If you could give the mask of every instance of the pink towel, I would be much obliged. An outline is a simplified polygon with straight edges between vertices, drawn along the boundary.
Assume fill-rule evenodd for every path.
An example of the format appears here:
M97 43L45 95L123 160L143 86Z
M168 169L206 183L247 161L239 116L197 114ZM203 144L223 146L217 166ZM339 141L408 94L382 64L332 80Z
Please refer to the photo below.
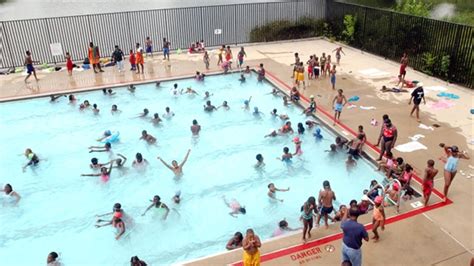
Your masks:
M443 100L433 102L429 104L429 107L435 110L440 110L449 108L454 106L456 104L452 101L443 99Z

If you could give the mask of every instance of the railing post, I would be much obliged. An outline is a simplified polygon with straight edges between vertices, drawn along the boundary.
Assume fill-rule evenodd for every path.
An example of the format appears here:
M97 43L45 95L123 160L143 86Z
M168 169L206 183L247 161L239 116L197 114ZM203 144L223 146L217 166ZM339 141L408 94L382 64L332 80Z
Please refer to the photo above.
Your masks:
M131 34L132 35L130 19L130 12L126 12L127 18L127 25L129 40L130 44L129 48L130 46L133 50L134 45L133 44L132 38ZM126 49L129 50L131 49Z
M49 27L48 18L46 18L44 19L46 26L46 28L48 33L49 45L51 45L52 41L51 35ZM57 63L54 55L52 53L51 55L53 59L53 62L56 66L56 62ZM51 52L51 49L49 49L50 51L48 52Z
M363 49L364 47L366 42L365 38L366 28L366 24L367 12L368 8L366 6L365 8L364 16L363 31L362 43L361 47L363 51L365 49Z
M8 53L11 61L11 65L12 67L16 67L12 53L11 48L11 46L7 37L7 35L5 29L5 22L1 22L2 26L2 38L7 44L4 46L3 44L5 43L2 43L2 50L7 50L8 48ZM4 53L2 56L2 61L5 62L4 58L3 57ZM5 64L1 67L6 67L6 64Z
M234 5L234 42L237 47L237 5Z
M201 5L200 10L200 16L201 32L201 38L203 41L204 37L204 31L203 16L203 8Z

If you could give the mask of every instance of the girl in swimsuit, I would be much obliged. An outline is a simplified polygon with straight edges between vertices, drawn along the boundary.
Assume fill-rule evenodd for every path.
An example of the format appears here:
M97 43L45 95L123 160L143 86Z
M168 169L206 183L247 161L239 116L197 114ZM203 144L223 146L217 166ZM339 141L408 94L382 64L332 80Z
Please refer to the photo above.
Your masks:
M69 76L72 76L73 67L73 63L71 59L70 53L68 52L66 52L66 63L67 71Z
M466 152L465 151L459 152L458 146L453 146L449 147L442 143L441 142L440 147L444 148L445 152L447 155L447 160L444 169L444 177L445 181L444 190L444 201L446 201L449 188L455 176L456 176L459 159L465 159L469 160L470 158Z
M376 243L379 239L379 235L377 231L378 227L381 227L382 231L386 228L384 226L385 222L385 218L386 220L384 209L382 205L382 201L383 201L381 196L377 196L374 201L375 205L375 206L373 210L373 218L372 222L373 228L372 230L374 234L373 238Z
M245 206L241 206L239 202L235 199L232 199L229 203L226 199L224 195L223 198L225 205L228 207L233 211L228 214L235 218L237 218L237 215L240 214L246 214L246 211Z
M293 141L295 144L295 153L294 151L293 155L297 155L299 156L303 154L303 152L301 148L302 141L301 141L299 137L295 137L293 140Z
M301 214L300 219L303 223L303 235L302 239L306 244L306 233L308 234L308 238L311 238L311 230L313 226L313 218L316 207L316 201L314 197L309 197L308 199L301 208Z
M112 170L114 161L112 161L111 160L109 169L106 168L108 167L101 167L101 171L100 173L90 174L81 174L81 176L99 176L101 177L101 181L105 183L110 179L110 175Z

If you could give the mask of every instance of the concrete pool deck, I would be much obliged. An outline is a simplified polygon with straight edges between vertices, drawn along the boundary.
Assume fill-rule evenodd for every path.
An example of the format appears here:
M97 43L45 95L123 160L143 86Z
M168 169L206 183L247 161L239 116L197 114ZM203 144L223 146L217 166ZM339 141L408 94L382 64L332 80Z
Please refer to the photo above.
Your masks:
M413 166L420 177L428 159L434 159L440 172L435 181L435 188L441 192L444 184L442 173L444 164L438 159L444 152L437 146L441 142L458 146L473 156L472 115L468 112L473 106L473 91L432 78L408 68L407 78L424 82L427 105L421 105L421 123L427 126L440 125L431 129L421 129L416 119L409 116L410 106L408 106L409 93L383 93L379 90L382 85L392 85L389 80L398 74L399 64L363 52L359 50L344 46L345 52L338 67L336 89L344 89L345 97L359 96L360 100L354 103L358 107L350 109L345 108L341 116L341 123L334 128L343 135L352 138L350 130L356 130L358 125L363 125L369 142L375 143L380 127L371 127L370 122L373 117L380 122L383 114L389 114L399 131L397 145L409 142L409 138L418 134L423 135L419 140L427 149L404 153L394 150L394 155L402 157ZM438 196L432 195L430 201L431 207L420 212L409 204L420 199L400 203L401 218L394 218L381 235L381 240L377 243L370 242L363 245L363 265L467 265L473 256L473 187L474 165L472 160L461 160L458 173L450 189L449 197L453 204L443 204ZM83 90L94 87L104 87L135 82L144 82L193 75L197 70L205 73L201 55L171 54L171 66L161 60L161 54L145 61L145 75L138 75L128 71L119 74L114 68L105 68L105 73L95 74L91 71L75 72L71 79L66 72L38 73L40 80L37 84L31 76L29 84L25 85L23 74L14 74L0 77L0 101L71 91ZM337 224L327 229L313 229L313 241L302 246L300 233L266 241L261 250L263 264L274 265L314 265L319 264L340 265L340 240L337 236L340 231ZM310 54L329 53L340 45L321 39L250 45L246 46L247 58L245 65L255 66L263 62L269 79L284 90L292 84L291 76L293 53L298 52L302 60L306 61ZM311 81L305 90L299 90L306 96L315 95L319 110L316 116L331 126L332 122L325 112L332 114L331 102L336 93L330 88L329 77L315 81ZM242 250L214 255L188 264L193 265L223 265L241 261ZM448 92L461 96L456 100L441 100L437 95L441 86ZM218 72L216 55L212 55L210 72ZM315 188L301 198L316 194L320 184L311 184ZM370 223L370 214L360 217L361 222ZM371 157L376 156L376 152L367 146L365 150ZM388 208L388 216L396 215L394 208ZM363 110L358 106L375 107L371 110ZM419 184L414 182L414 188L420 192ZM234 54L239 50L233 48Z

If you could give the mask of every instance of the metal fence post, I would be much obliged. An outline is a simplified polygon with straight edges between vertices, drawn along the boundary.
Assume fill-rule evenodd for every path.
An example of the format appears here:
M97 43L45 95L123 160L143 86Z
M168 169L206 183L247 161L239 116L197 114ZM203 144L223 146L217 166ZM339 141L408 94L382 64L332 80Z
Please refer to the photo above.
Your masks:
M2 50L8 50L8 54L11 61L11 65L12 67L16 67L16 65L14 62L14 60L11 49L10 50L11 46L7 37L7 35L5 29L5 23L3 22L1 22L2 26L2 40L4 39L6 44L8 45L3 45L4 43L2 42ZM2 54L2 61L5 62L4 58L3 57L4 54ZM3 67L7 67L6 63L1 66Z
M390 12L389 27L389 40L391 39L393 35L392 32L393 15L393 12ZM396 53L395 49L390 49L394 54L388 58L391 58L395 57L395 53Z
M131 30L130 16L130 12L125 13L127 14L127 25L129 40L129 45L131 46L128 46L134 48L131 34L132 31Z
M362 43L361 47L363 51L366 42L365 38L366 28L366 24L367 12L368 8L366 7L365 6L364 19L363 28Z
M45 19L44 19L46 26L46 27L48 34L49 44L53 43L52 42L52 41L49 25L48 21L49 19L47 18ZM51 55L53 59L53 62L56 66L57 61L56 63L55 55L52 55L51 53Z
M200 16L201 32L201 39L204 39L204 30L203 15L203 7L200 7Z
M237 5L234 5L234 40L236 47L237 45Z

